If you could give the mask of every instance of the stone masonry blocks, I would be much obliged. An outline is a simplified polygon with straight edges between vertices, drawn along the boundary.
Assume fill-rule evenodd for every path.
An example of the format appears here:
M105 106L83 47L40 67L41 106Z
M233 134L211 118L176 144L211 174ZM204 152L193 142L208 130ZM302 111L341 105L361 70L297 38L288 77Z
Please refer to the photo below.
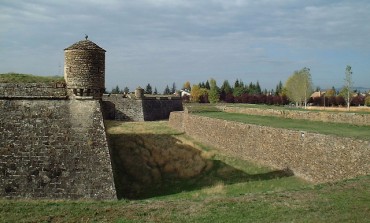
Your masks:
M106 139L100 105L100 101L92 100L81 101L71 100L0 100L0 133L0 197L78 199L76 198L112 199L116 198L109 151Z
M329 182L353 178L358 176L370 174L370 141L326 135L255 125L209 118L191 114L184 112L172 112L170 116L169 125L177 130L182 131L194 138L200 141L213 146L228 155L241 158L246 160L280 169L288 168L292 170L294 174L305 179L316 183Z

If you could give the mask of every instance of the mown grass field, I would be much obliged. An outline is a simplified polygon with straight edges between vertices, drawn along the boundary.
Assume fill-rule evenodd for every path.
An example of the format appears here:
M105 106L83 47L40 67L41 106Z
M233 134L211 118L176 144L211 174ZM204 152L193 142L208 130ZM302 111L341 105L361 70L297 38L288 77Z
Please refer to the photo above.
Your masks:
M204 151L208 159L222 162L224 166L207 171L195 181L189 180L183 191L179 191L164 195L161 188L157 188L158 196L137 200L101 201L81 200L77 201L19 200L12 200L0 199L0 222L367 222L370 217L370 176L329 184L312 185L293 176L277 175L273 174L275 170L251 164L242 160L232 159L219 154L214 148L207 147L167 127L167 122L126 123L108 122L107 125L109 137L135 133L136 135L158 134L158 140L176 139L177 143L189 145L196 149ZM233 174L214 174L218 171L225 170L224 167L234 170ZM212 184L205 183L208 179L212 179ZM112 140L120 140L118 136ZM164 146L168 141L163 141Z
M3 73L5 74L0 74L0 83L49 83L60 82L64 82L64 77L60 76L40 76L28 74L10 73Z

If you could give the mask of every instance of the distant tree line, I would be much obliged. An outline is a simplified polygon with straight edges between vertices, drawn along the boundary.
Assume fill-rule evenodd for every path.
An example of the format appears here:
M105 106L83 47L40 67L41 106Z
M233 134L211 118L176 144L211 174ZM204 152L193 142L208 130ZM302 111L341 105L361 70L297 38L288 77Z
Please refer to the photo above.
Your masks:
M194 85L190 88L190 82L186 82L183 87L183 91L184 89L190 90L191 96L185 95L183 97L184 101L196 102L203 103L215 103L219 102L230 103L243 103L260 104L279 105L283 105L288 103L287 97L283 92L283 86L281 80L274 90L272 89L268 91L267 89L262 90L258 81L256 83L250 82L249 84L245 84L241 79L236 79L233 85L230 84L228 80L224 80L223 84L219 87L214 79L210 79L205 82L201 82L198 84Z
M353 90L352 73L351 66L346 66L345 73L344 85L340 92L337 92L334 87L318 97L310 98L313 92L313 85L309 68L305 67L300 70L294 71L292 75L288 78L284 85L281 81L277 84L275 89L268 90L266 89L262 90L260 86L259 82L246 84L240 79L236 79L232 86L228 80L224 80L221 86L217 86L216 81L212 79L202 82L191 87L189 80L184 84L183 89L188 91L192 94L183 96L184 101L203 103L215 103L219 102L230 103L245 103L256 104L279 105L284 105L293 103L297 106L307 105L322 106L348 106L358 106L365 105L370 106L370 95L360 94Z
M120 88L117 84L116 87L112 88L110 92L106 92L108 93L117 94L127 93L126 94L130 93L130 89L128 87L124 87L124 89L120 89ZM147 94L157 95L159 94L157 89L158 88L154 87L154 91L150 83L148 83L144 89L144 93ZM176 87L176 85L177 84L173 83L171 89L168 84L164 90L163 94L166 95L175 94L177 90Z
M166 85L163 94L168 95L177 94L182 96L184 102L209 103L216 103L220 102L229 103L245 103L254 104L281 105L294 104L297 106L305 106L309 105L320 106L348 106L361 106L365 105L370 106L370 95L360 94L353 90L352 74L352 70L351 66L346 66L345 73L344 85L340 92L337 92L335 88L330 89L316 97L311 97L313 90L313 86L310 69L305 67L300 70L295 71L286 81L284 85L281 80L273 90L262 89L258 81L255 83L251 82L248 84L244 83L242 79L236 79L232 85L228 80L224 80L221 86L217 85L216 80L212 78L208 80L192 85L188 80L184 83L181 89L182 92L178 91L175 83L173 82L172 86ZM151 86L149 82L144 89L144 94L151 94L155 95L159 94L157 88ZM130 93L128 86L122 90L117 86L112 89L111 93ZM316 91L321 90L317 87Z

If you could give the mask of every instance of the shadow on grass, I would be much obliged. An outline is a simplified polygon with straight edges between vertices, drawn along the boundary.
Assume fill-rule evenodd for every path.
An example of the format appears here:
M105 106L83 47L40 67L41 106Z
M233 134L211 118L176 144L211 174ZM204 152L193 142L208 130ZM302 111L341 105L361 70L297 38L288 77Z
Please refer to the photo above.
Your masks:
M200 150L182 142L171 135L167 134L110 134L108 137L111 150L112 162L115 183L118 199L143 199L179 193L185 191L191 191L213 186L221 183L225 185L251 181L258 181L293 176L292 172L288 170L282 170L252 174L248 174L225 163L219 160L215 160L212 154Z

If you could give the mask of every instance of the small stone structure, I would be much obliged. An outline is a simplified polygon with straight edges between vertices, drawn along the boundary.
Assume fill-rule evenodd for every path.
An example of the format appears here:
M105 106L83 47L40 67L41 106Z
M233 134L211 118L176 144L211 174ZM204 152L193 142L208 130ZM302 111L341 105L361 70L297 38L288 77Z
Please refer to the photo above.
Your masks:
M65 49L65 56L64 75L67 86L68 92L69 97L91 97L95 99L100 99L105 90L105 53L106 51L91 41L86 39L87 40L82 40L72 45Z
M169 125L174 128L181 131L202 142L213 146L219 149L222 153L279 169L289 169L293 171L295 175L316 183L329 182L353 178L358 176L370 174L370 141L304 132L278 128L268 127L210 118L192 114L185 112L172 112L170 116Z

